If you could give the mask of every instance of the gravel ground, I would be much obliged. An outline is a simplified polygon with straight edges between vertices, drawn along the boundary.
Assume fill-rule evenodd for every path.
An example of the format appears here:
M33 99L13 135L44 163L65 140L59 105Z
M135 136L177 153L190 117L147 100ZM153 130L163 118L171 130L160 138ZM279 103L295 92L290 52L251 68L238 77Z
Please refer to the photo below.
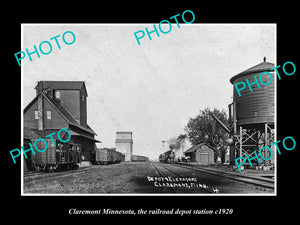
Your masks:
M24 178L24 194L109 194L111 193L118 194L131 193L129 194L154 193L169 193L174 194L170 188L162 187L155 187L153 182L148 181L147 176L154 177L161 177L153 167L150 162L123 162L119 164L105 165L94 165L90 167L61 172L45 173ZM176 172L186 177L195 177L200 183L218 188L220 190L220 194L224 193L243 194L272 193L273 191L260 188L240 182L226 179L216 176L201 172L192 172L189 170L182 168L176 168ZM200 188L193 189L179 188L179 193L206 193ZM164 176L177 177L172 173L168 173ZM172 168L172 165L163 165Z
M71 171L61 172L55 176L53 174L45 174L45 179L32 179L24 181L24 193L72 193L72 194L89 193L154 193L158 191L148 183L147 175L155 176L155 172L150 163L131 163L123 162L119 164L105 165L99 165L91 166L94 168L81 172L68 175Z

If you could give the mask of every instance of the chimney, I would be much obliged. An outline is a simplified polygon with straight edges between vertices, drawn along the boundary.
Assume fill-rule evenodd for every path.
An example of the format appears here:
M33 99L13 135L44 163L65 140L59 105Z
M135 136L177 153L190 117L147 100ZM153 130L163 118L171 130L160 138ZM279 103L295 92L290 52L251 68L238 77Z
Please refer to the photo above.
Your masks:
M43 130L43 97L41 93L38 98L38 130Z
M40 94L39 93L43 91L44 83L44 81L38 81L36 87L35 86L36 91L36 95Z
M266 62L266 57L265 58L264 56L263 61Z

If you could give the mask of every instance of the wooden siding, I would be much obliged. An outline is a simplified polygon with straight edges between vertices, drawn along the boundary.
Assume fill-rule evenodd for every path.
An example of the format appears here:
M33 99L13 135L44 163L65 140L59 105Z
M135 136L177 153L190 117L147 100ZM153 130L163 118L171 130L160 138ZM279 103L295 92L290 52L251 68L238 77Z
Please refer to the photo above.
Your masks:
M38 120L35 119L35 115L34 111L36 111L38 110L38 106L37 102L38 101L34 102L24 114L23 121L24 119L24 127L26 127L32 129L38 129Z
M192 162L196 162L200 164L207 164L214 163L215 159L214 160L215 155L214 150L209 147L205 144L200 144L190 148L190 149L185 152L185 155L190 157L191 161Z
M43 119L41 120L40 121L43 121L43 129L58 129L66 127L68 127L68 124L62 116L44 97L43 102ZM39 110L38 109L38 101L36 101L30 106L24 114L24 127L26 127L32 129L37 129L39 128L39 120L35 118L34 112ZM47 118L47 111L51 111L51 118L49 121Z
M67 122L63 117L48 101L44 99L44 110L43 114L44 120L44 129L59 129L63 128L68 127L68 123ZM47 119L47 111L51 111L51 120Z
M87 127L87 98L81 91L79 96L80 108L80 125L86 127ZM82 96L84 96L83 99L82 101Z
M205 164L214 163L214 151L206 146L204 146L206 145L202 146L202 148L196 151L196 157L195 155L196 161L197 162L201 164Z
M80 122L80 91L78 90L59 90L60 92L60 103L74 118L79 124Z
M52 164L58 163L56 161L56 147L54 147L54 146L51 139L48 139L44 138L47 142L48 148L47 146L47 150L40 152L36 151L34 144L37 139L33 139L32 142L33 143L32 145L34 149L35 153L35 155L31 154L31 159L33 164L43 164L47 163ZM38 141L36 144L38 149L43 150L45 147L45 143L42 141Z
M39 95L38 98L37 102L38 104L38 130L43 130L44 126L44 121L43 121L45 117L43 115L44 107L43 109L44 105L44 100L42 95Z
M240 82L245 82L246 88L240 91L240 98L236 90L235 86L233 86L234 90L234 101L236 101L236 105L237 121L238 125L257 123L270 123L274 122L274 117L275 113L274 106L275 102L274 97L275 99L274 82L274 73L271 73L273 77L273 82L268 85L264 85L260 83L259 77L260 73L255 73L246 75L240 77L234 81L234 84ZM252 93L250 90L245 80L248 79L250 84L254 82L254 74L259 82L260 88L255 84L251 85ZM269 76L265 75L261 77L264 83L268 83L270 80Z
M37 95L44 89L48 90L53 89L55 94L55 90L60 92L60 103L74 118L81 126L87 127L87 93L84 81L39 81L36 87L35 87ZM84 100L81 99L83 95ZM53 93L52 97L55 95Z

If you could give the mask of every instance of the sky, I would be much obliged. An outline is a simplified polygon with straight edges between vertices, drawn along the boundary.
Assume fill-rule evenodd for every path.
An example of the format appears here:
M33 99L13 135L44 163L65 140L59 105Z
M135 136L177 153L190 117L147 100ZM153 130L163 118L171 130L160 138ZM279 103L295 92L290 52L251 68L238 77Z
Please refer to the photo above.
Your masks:
M166 34L160 33L159 38L155 33L151 33L152 41L146 36L140 40L139 46L133 33L147 28L151 31L154 23L150 24L22 24L22 52L26 49L30 52L43 41L49 41L52 45L52 52L47 55L40 54L40 59L33 53L31 62L27 55L22 61L22 94L23 109L35 96L35 86L38 81L45 80L84 81L87 89L87 120L89 125L97 134L96 139L102 142L96 147L115 147L116 131L133 131L133 154L147 156L152 159L158 158L159 154L167 150L167 144L163 150L162 143L183 133L189 118L197 116L198 112L208 107L228 111L228 106L232 101L233 87L229 81L231 77L245 70L262 62L264 57L270 62L276 64L276 25L272 24L186 24L182 22L179 29L176 24L172 24L172 30ZM72 45L65 45L61 38L66 31L71 31L75 34L76 40ZM49 39L57 35L61 48L57 48L55 41ZM71 41L72 37L66 34L66 40ZM47 46L43 44L43 51L48 52ZM168 30L166 26L162 30Z

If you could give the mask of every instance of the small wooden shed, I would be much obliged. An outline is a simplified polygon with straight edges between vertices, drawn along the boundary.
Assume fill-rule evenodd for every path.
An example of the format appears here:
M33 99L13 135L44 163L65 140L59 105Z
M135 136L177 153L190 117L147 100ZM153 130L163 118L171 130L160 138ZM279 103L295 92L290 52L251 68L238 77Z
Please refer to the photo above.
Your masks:
M184 152L185 156L189 157L191 161L192 162L196 162L200 164L211 164L215 163L214 156L215 158L215 149L209 145L205 143L203 143L193 146Z

